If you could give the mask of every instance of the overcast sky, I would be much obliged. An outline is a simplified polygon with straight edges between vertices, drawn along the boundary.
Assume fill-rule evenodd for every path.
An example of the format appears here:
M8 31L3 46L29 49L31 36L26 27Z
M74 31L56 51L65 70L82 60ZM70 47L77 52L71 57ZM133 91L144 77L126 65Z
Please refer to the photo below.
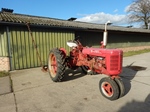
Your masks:
M127 20L127 16L126 9L133 1L134 0L0 0L0 7L2 8L6 8L13 9L15 14L16 13L25 14L39 16L54 18L63 19L67 20L68 19L71 17L73 17L77 18L77 21L89 22L103 24L109 20L113 23L113 25L123 26L127 26L130 25Z

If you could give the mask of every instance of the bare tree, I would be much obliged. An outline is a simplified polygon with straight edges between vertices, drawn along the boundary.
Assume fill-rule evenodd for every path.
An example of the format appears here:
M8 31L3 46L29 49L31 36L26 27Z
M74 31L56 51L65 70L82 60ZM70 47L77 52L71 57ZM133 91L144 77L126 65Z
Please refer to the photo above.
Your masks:
M128 7L127 11L129 14L129 21L132 22L142 22L145 28L147 29L150 22L150 0L136 0Z

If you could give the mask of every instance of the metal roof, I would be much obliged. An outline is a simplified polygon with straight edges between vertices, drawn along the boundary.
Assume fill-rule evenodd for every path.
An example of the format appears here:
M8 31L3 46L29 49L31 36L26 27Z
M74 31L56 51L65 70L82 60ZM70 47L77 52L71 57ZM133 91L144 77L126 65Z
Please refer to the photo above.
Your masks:
M75 28L91 30L104 30L104 25L102 24L97 24L84 22L76 21L71 21L59 19L52 18L46 17L34 16L30 15L20 14L9 12L1 11L0 14L0 23L15 24L13 23L21 24L30 23L30 25L37 25L41 26L56 27ZM150 33L150 30L137 28L130 28L115 26L107 26L107 29L110 30L115 31L132 32L146 33Z

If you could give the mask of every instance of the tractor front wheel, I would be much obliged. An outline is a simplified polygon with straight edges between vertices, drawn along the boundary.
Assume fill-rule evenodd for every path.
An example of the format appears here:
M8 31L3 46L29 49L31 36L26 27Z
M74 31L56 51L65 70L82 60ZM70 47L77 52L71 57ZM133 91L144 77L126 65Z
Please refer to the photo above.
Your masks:
M82 65L81 67L80 67L83 73L85 74L92 75L96 75L97 73L89 69L89 67L87 66ZM88 72L88 70L89 70L89 71Z
M125 92L125 89L124 84L121 78L116 78L114 79L117 84L119 88L119 98L124 96Z
M66 66L65 62L65 58L64 53L60 50L56 48L57 49L52 49L49 54L48 61L48 69L51 79L55 82L59 82L63 79L65 71Z
M81 65L83 66L80 67L83 73L86 74L87 74L87 72L89 68L88 66Z
M119 88L115 81L109 77L104 77L106 78L102 78L99 83L99 88L102 95L106 98L110 100L114 100L118 99L119 95Z

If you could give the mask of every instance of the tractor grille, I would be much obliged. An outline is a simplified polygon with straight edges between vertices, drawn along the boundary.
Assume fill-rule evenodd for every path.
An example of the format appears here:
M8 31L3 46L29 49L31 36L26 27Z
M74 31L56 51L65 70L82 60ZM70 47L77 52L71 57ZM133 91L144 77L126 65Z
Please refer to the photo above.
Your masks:
M120 69L119 68L119 56L117 55L118 56L113 55L115 56L111 56L110 59L110 70L112 71Z

